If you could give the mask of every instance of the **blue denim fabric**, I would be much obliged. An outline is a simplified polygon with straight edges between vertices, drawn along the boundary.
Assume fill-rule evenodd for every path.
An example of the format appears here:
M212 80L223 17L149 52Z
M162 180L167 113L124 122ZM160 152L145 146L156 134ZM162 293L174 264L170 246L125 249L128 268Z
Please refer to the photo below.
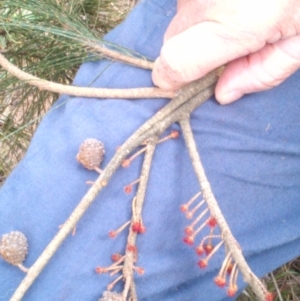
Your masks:
M228 106L221 106L212 98L194 112L191 120L197 143L209 181L221 208L253 271L260 277L300 254L300 71L278 87L269 91L249 95ZM29 254L24 265L31 266L87 191L85 181L96 179L97 174L82 167L75 159L80 144L84 139L92 137L104 141L106 152L103 167L107 164L118 146L143 123L168 101L163 99L127 100L101 100L62 96L42 121L24 158L4 184L0 193L0 235L15 230L25 233L29 241ZM143 276L136 275L137 292L140 301L160 300L165 301L227 301L226 291L215 286L212 280L217 274L224 257L224 251L217 252L206 270L200 270L197 266L197 256L193 249L183 244L183 230L188 222L178 208L200 190L182 138L159 144L156 151L144 208L143 218L147 231L139 237L137 242L139 253L138 265L146 269ZM119 169L109 184L97 198L78 224L75 237L69 236L24 297L24 301L76 300L95 301L112 279L107 275L97 275L94 270L96 266L108 266L111 254L124 251L126 232L115 239L109 239L107 232L115 229L130 218L133 193L129 195L124 193L123 187L139 177L142 158L138 158L128 169ZM107 35L107 40L120 44L153 59L159 55L164 33L176 10L176 0L151 0L140 3L123 23ZM129 88L152 85L151 72L119 63L109 64L105 61L83 63L73 84L84 86ZM8 300L25 275L17 269L0 259L0 300ZM240 276L238 281L240 292L245 286ZM119 284L115 289L122 290Z

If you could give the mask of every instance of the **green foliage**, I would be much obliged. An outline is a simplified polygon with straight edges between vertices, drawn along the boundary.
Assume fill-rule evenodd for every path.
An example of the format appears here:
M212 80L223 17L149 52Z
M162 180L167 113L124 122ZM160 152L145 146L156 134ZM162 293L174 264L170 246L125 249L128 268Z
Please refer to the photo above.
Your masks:
M84 62L101 58L100 54L91 52L90 48L85 45L89 43L98 43L106 32L118 24L125 16L132 5L119 0L108 1L94 0L0 0L0 50L9 61L23 70L38 77L59 83L70 84L80 64ZM32 136L33 132L41 118L58 96L53 93L39 90L24 83L13 77L5 71L0 68L0 180L4 179L23 155Z
M300 256L294 260L286 264L264 277L263 281L267 287L269 291L273 293L275 297L273 301L295 301L300 300ZM251 288L247 288L237 299L237 301L257 301L257 299Z

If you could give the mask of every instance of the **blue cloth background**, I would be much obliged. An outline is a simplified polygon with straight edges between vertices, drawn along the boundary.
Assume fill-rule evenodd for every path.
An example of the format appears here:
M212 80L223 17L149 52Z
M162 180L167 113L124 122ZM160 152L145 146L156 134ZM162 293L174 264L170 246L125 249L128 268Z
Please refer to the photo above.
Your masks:
M273 90L247 96L232 105L221 106L212 98L194 112L192 116L192 125L203 162L213 190L222 210L252 269L260 277L300 254L300 84L300 71ZM97 174L80 166L75 159L79 146L84 139L92 137L102 140L106 147L105 166L115 152L116 147L165 104L167 100L99 100L62 96L41 123L25 157L7 180L0 192L0 234L16 230L22 231L28 237L30 251L24 265L31 266L89 188L84 181L96 179ZM188 223L178 208L199 190L182 137L159 145L156 151L143 216L148 232L138 237L139 259L137 264L146 270L143 276L136 276L137 291L140 301L160 300L164 301L227 300L225 291L215 286L213 282L224 256L223 252L219 252L204 271L196 266L197 257L193 249L182 244L183 230ZM111 254L124 251L125 233L116 239L109 239L107 233L130 218L132 194L127 196L123 191L124 186L139 177L141 162L140 157L127 169L120 169L78 224L76 237L69 236L25 296L23 301L78 300L98 300L106 286L112 279L107 275L98 275L94 273L95 266L109 266ZM107 35L107 39L127 47L154 59L158 56L164 33L176 10L176 1L164 0L144 1L135 8L124 23ZM84 86L92 84L98 87L139 87L152 85L150 72L114 62L106 69L107 61L82 64L73 84ZM8 300L24 276L22 272L0 260L0 300ZM246 286L239 276L239 286L241 290Z

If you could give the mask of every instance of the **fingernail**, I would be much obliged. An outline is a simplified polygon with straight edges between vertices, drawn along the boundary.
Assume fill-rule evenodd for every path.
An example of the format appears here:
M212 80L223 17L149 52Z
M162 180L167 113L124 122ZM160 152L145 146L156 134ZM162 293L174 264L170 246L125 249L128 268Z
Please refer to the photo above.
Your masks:
M180 84L175 81L171 79L165 71L164 65L161 62L160 58L159 58L155 61L154 66L152 73L152 80L154 84L155 85L165 90L175 90L179 88L183 85L182 83Z
M230 91L225 91L218 95L216 95L216 98L218 102L222 105L225 105L233 102L237 100L244 95L238 90L232 90Z

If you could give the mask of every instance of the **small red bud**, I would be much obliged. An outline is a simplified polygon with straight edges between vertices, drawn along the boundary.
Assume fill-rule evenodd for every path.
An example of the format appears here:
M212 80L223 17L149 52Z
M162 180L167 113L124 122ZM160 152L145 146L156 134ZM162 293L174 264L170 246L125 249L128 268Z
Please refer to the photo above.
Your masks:
M268 291L265 295L265 301L273 301L274 300L274 296L273 293L269 292Z
M113 262L116 262L122 258L122 255L118 253L116 253L112 255L111 258Z
M208 261L205 259L201 259L200 261L199 259L198 266L202 269L206 268L208 265Z
M181 211L184 212L188 211L188 206L186 205L181 205L180 208Z
M134 269L138 274L142 275L146 272L145 271L143 268L139 267L135 267Z
M196 249L197 256L198 255L200 256L203 255L205 251L203 247L202 246L198 246Z
M137 233L138 232L139 232L141 224L140 226L140 222L134 222L132 225L132 231Z
M209 255L212 251L214 247L212 246L214 245L208 244L204 245L203 247L205 251L206 255Z
M188 236L183 238L183 242L189 245L192 245L194 242L194 238L192 236Z
M188 226L187 226L184 231L185 231L185 234L188 235L192 235L194 231L193 228L194 227Z
M217 286L222 287L224 287L226 284L226 280L220 276L217 276L214 280L214 282Z
M211 226L209 227L214 228L217 224L217 222L215 218L214 217L210 217L208 221L207 222L208 226Z
M124 187L124 190L126 194L130 194L132 191L132 186L130 185L128 185Z
M140 222L136 222L134 223L133 223L132 227L132 231L137 233L142 234L146 232L146 227Z
M238 289L236 285L233 285L229 287L227 291L227 295L230 297L236 296L235 295Z
M102 267L99 266L95 268L95 271L97 274L106 273L106 269Z
M122 163L122 167L126 168L129 167L130 163L130 160L129 159L125 159Z
M172 130L170 136L172 139L175 139L179 137L179 132L176 130Z
M137 251L137 247L134 245L128 245L127 248L128 251L136 253Z
M110 231L109 234L110 239L111 238L115 238L117 236L117 232L115 231Z

